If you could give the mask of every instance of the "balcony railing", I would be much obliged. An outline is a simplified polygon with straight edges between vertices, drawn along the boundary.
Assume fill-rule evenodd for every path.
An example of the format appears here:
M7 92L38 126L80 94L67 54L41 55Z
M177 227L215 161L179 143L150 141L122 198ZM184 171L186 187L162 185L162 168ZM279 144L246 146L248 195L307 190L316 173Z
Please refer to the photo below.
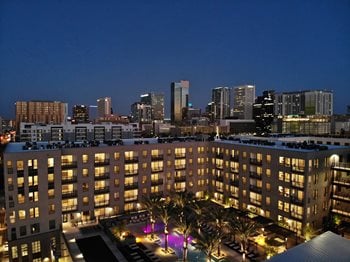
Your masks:
M174 178L175 182L186 182L186 176L175 176Z
M62 192L62 199L72 198L77 197L77 190L73 190L73 191L66 192Z
M124 185L124 189L127 190L137 189L138 187L138 182L133 182L135 183L129 183Z
M162 167L155 167L150 170L154 173L159 172L163 172L164 170L164 168Z
M77 207L79 206L75 205L72 205L70 206L62 206L62 213L68 213L72 212L77 211Z
M254 199L250 198L250 203L254 205L258 205L261 206L262 202L261 204L261 200Z
M108 165L110 164L110 160L108 159L103 159L99 160L95 160L94 165L95 167Z
M94 180L101 180L108 179L110 177L110 173L108 172L104 172L106 173L102 173L97 175L95 174L94 178L96 179Z
M138 201L138 196L129 196L124 198L124 202L131 202Z
M223 153L216 153L215 156L216 158L223 159L224 155Z
M342 185L346 185L350 186L350 178L343 177L339 176L335 176L333 183L336 184Z
M62 162L61 164L61 168L64 169L68 169L77 168L77 161L74 161L70 162Z
M230 169L232 173L234 173L238 174L239 172L239 168L235 168L231 167L231 169Z
M138 175L138 170L125 170L125 175L126 177L130 176L134 176Z
M124 162L127 163L137 163L138 161L138 157L128 157L130 158L125 158Z
M291 165L291 168L292 172L303 173L305 172L305 168L300 166L293 165L292 167Z
M249 172L250 177L253 178L260 179L261 180L262 179L261 175L260 175L256 172L251 172L253 171Z
M303 182L293 181L292 179L291 184L292 187L300 188L300 189L304 188L304 183Z
M337 191L339 192L334 192L332 198L335 199L341 200L350 201L350 193L346 192Z
M223 176L219 176L217 175L214 177L216 181L218 181L223 182L224 178Z
M153 186L162 185L163 183L163 179L158 179L156 180L151 180L151 186Z
M162 155L152 155L151 158L152 161L160 161L164 159L164 156Z
M297 205L302 206L303 204L303 200L299 199L296 197L291 196L290 198L290 202Z
M186 165L185 164L183 165L175 165L175 170L182 170L186 169Z
M102 201L98 202L95 202L94 205L95 208L104 207L108 207L109 205L109 201Z
M237 187L239 187L239 180L235 179L230 179L230 185Z
M231 154L230 160L236 162L240 161L239 160L239 156L237 155L232 156Z
M106 187L95 188L94 190L94 194L98 194L109 193L109 186L104 186Z
M223 170L224 166L223 168L223 165L216 164L215 167L218 169Z
M250 158L250 164L258 165L262 165L262 160L260 159L254 158Z
M261 194L262 192L262 188L261 187L253 186L255 185L250 185L250 191Z
M175 158L185 158L186 157L186 153L175 153Z
M160 191L156 192L152 192L150 193L150 197L163 197L163 191Z
M77 182L77 176L71 176L73 177L68 177L62 178L62 184L66 184L73 183Z

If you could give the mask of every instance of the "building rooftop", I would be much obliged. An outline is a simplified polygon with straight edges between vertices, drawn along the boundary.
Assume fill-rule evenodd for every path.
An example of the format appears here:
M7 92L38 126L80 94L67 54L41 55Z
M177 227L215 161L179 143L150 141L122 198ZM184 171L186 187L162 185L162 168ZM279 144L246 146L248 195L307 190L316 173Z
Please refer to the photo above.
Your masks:
M307 242L290 249L283 253L275 256L270 259L271 262L277 262L281 261L285 262L292 261L319 261L317 262L326 261L350 261L350 240L344 238L340 236L329 231L324 233Z

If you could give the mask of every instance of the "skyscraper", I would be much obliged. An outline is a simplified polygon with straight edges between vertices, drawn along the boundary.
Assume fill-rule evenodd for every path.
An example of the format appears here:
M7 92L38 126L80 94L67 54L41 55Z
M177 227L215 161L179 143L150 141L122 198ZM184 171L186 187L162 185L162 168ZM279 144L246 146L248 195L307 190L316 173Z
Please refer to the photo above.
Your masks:
M253 117L255 121L256 127L256 132L261 135L270 133L272 128L272 124L274 119L274 90L266 90L268 91L264 91L262 96L258 96L253 106Z
M308 115L306 116L315 115L324 115L329 116L333 114L333 94L331 91L315 90L307 90L305 91L287 92L276 94L275 101L275 114L284 116L291 115Z
M255 86L253 85L244 85L240 86L234 87L234 92L233 97L234 101L233 110L233 116L238 118L239 119L252 119L253 115L253 105L255 101Z
M136 102L131 105L131 118L132 122L137 122L141 124L151 123L152 121L152 109L151 105L140 102Z
M20 122L34 123L53 124L60 124L65 122L67 118L68 110L68 104L63 102L55 101L18 101L15 103L16 113L16 126L18 130Z
M230 102L231 94L231 90L233 89L226 87L217 87L213 89L212 88L212 93L213 111L214 119L221 120L219 119L224 119L230 117L230 112L231 106Z
M152 121L163 122L164 120L164 94L158 93L147 93L141 95L140 98L141 103L143 103L151 106L151 117Z
M101 98L97 99L97 117L99 118L103 118L111 115L112 113L112 106L111 97L104 97L106 98Z
M76 123L74 124L81 123L89 123L89 109L87 106L83 105L74 105L73 108L72 112L73 114L72 123Z
M172 82L171 85L171 122L174 123L178 123L182 121L183 117L183 109L188 107L189 97L189 81L185 80L181 80L180 82Z

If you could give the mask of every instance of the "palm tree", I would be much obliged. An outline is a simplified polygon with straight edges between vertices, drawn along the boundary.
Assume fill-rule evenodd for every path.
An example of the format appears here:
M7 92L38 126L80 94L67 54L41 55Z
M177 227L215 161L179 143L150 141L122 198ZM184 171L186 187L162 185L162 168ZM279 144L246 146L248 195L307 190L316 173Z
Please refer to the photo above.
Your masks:
M234 217L233 218L230 222L230 227L233 232L233 234L237 233L240 239L241 245L241 250L243 253L243 261L245 261L248 245L248 240L251 236L255 234L260 227L260 225L253 221L246 218L242 218Z
M160 207L159 208L158 213L159 211L159 216L164 225L164 246L165 244L164 249L166 253L168 250L168 233L169 235L168 229L168 225L171 219L172 219L172 215L174 211L174 207L172 202L168 201L164 201Z
M183 261L187 261L188 243L188 239L190 235L194 231L196 223L196 218L194 213L188 212L184 212L181 220L179 220L176 222L176 226L178 230L183 236Z
M214 234L208 233L203 231L203 232L195 234L196 242L195 249L197 249L204 252L206 254L207 258L208 261L211 262L211 257L212 255L215 251L220 242L221 238L222 237L218 234Z
M182 220L185 212L193 212L193 206L194 206L196 201L195 200L193 193L185 191L183 192L175 192L173 195L173 197L174 205L177 211L179 218L180 222Z
M157 208L161 205L161 197L159 196L154 196L148 197L146 196L142 198L141 203L142 205L146 210L149 214L149 216L151 227L151 237L153 240L154 234L154 226L156 219Z
M116 226L113 229L112 227L112 231L115 237L116 236L120 241L122 237L124 232L125 232L126 228L127 228L126 225L127 224L125 220L121 220L123 221L118 222Z
M209 221L214 227L217 234L220 238L219 244L217 246L217 254L219 258L221 254L221 238L225 235L228 225L229 215L227 209L224 209L220 207L214 207L209 209L208 217Z

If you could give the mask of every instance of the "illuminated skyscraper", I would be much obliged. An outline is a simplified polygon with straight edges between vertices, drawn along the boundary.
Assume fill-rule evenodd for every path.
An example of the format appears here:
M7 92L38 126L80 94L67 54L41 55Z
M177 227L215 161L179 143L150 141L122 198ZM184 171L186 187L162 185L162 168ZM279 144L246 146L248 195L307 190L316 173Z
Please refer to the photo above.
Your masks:
M141 103L143 103L151 106L151 117L152 121L157 121L162 122L164 119L164 94L158 93L147 93L140 96Z
M87 106L83 105L74 105L73 107L73 111L72 112L73 114L72 123L78 124L76 123L89 123L89 109Z
M189 97L189 81L185 80L181 80L180 82L172 82L171 85L171 122L174 123L178 123L182 121L183 119L183 109L187 108L188 107Z
M242 85L244 86L240 86L234 87L234 92L233 96L234 101L233 110L233 116L238 118L239 119L252 119L253 117L253 105L255 101L255 86L253 85Z
M231 88L225 87L217 87L213 89L212 90L212 94L213 110L214 119L221 120L219 119L224 119L230 117L230 109L231 105L230 104L231 92Z
M112 113L112 106L111 97L104 97L106 98L101 98L97 99L97 117L99 118L103 118L111 115Z

